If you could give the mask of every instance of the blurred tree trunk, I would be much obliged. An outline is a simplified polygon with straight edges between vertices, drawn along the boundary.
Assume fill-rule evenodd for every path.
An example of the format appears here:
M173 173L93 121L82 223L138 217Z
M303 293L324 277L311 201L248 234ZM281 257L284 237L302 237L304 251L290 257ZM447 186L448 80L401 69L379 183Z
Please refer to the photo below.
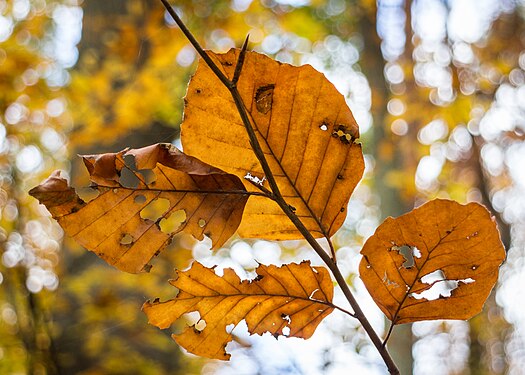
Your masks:
M408 211L412 208L403 198L399 190L389 182L389 173L403 168L403 161L399 146L393 147L392 140L388 132L387 115L386 108L390 93L383 71L385 64L381 51L381 40L376 31L376 19L377 9L373 9L361 16L359 22L360 32L364 39L364 46L361 64L363 72L368 79L372 94L372 106L371 111L373 118L373 150L369 150L376 160L374 173L376 184L375 189L381 200L381 210L383 219L388 216L398 216ZM412 350L413 341L411 328L411 324L404 324L395 328L388 344L389 350L399 368L401 374L412 374L413 363Z
M153 363L156 368L151 368L149 372L177 374L181 371L180 356L175 347L156 347L158 342L138 341L139 332L147 330L142 320L113 325L125 311L111 308L112 304L119 306L127 301L136 301L137 314L145 294L131 284L127 286L114 283L111 292L96 285L97 281L88 278L95 268L108 268L105 263L90 251L66 249L62 254L62 271L61 280L66 286L81 281L84 289L90 291L88 302L91 315L97 314L104 318L92 318L82 315L85 299L68 291L62 292L59 297L63 307L54 311L54 320L59 321L62 329L56 338L63 374L86 372L106 373L109 361L128 361L125 366L138 362L138 357L144 363ZM87 1L83 3L82 38L79 44L79 59L74 72L90 77L102 68L105 60L117 59L126 61L125 69L107 77L114 93L124 90L129 90L141 69L147 64L149 51L145 30L149 14L159 4L146 0L112 0L108 1ZM162 123L152 121L113 139L89 140L85 143L75 143L70 146L70 155L116 152L128 147L137 148L160 142L172 142L179 130ZM86 351L93 333L111 331L111 339L106 343L99 343L100 348L111 347L111 351L95 354ZM84 165L78 157L72 157L70 179L77 185L88 186ZM120 350L130 352L130 361L117 357ZM159 332L151 332L161 339L166 337ZM119 45L119 51L111 50L110 45ZM137 368L134 373L142 374L143 368ZM111 120L112 102L107 117ZM109 135L112 121L107 120ZM90 126L78 122L75 127ZM124 35L123 30L131 31ZM94 112L103 109L93 108ZM78 335L83 336L80 342ZM72 342L79 344L71 346Z

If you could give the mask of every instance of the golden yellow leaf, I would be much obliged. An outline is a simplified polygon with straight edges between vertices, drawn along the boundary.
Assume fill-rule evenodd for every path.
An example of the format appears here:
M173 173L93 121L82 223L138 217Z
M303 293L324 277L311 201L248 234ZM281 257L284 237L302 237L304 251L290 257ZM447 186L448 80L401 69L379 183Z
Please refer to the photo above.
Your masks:
M247 52L242 72L237 86L251 119L259 142L283 196L310 232L316 237L330 237L340 228L346 216L346 206L350 196L363 174L364 166L361 145L354 142L359 136L358 127L344 98L324 76L308 65L298 67L277 62L264 55L253 52ZM265 178L261 165L253 152L244 126L229 92L202 60L188 87L181 138L185 151L228 172L243 178L248 175L260 181ZM239 230L241 236L279 240L303 238L301 235L275 202L267 198L253 196L248 201ZM233 49L224 55L207 52L228 77L232 79L239 54L239 49ZM250 191L257 191L256 187L245 179L245 186Z
M333 284L327 270L321 267L311 267L309 261L298 264L288 264L281 267L260 265L256 271L258 276L253 281L241 280L232 269L225 269L222 277L215 274L214 270L195 262L188 271L177 271L177 279L169 282L180 291L176 298L165 302L149 301L142 305L150 323L162 329L167 328L184 314L197 311L200 315L200 321L191 327L186 327L183 333L172 335L176 342L191 353L209 358L227 360L231 355L226 353L226 344L232 340L231 330L227 330L227 326L236 325L244 319L251 334L261 334L269 332L276 336L281 335L304 338L310 338L321 320L332 312Z
M367 289L384 314L395 324L400 324L423 320L442 319L468 319L481 311L483 305L497 279L499 266L505 258L505 252L495 223L486 209L477 203L462 205L453 201L436 199L398 218L388 218L379 226L374 235L367 240L361 252L363 258L360 264L360 275Z
M82 156L97 196L86 204L57 172L29 193L45 205L67 234L115 267L126 272L136 273L149 269L148 262L169 244L173 235L183 230L200 240L206 235L211 239L214 247L220 246L231 237L239 225L248 196L241 181L235 176L224 172L182 152L168 144L157 144L139 149L129 149L116 153Z

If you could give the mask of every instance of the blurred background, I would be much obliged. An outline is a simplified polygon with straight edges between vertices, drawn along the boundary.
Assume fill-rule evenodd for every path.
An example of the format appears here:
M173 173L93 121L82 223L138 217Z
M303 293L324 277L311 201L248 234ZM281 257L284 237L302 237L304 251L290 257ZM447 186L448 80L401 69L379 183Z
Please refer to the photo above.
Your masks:
M181 234L155 262L150 274L129 275L118 272L90 253L64 238L58 226L27 192L58 168L79 187L89 183L76 154L116 151L165 141L180 145L178 139L185 88L197 62L196 54L158 1L134 0L87 1L75 0L0 0L0 374L322 374L384 374L387 370L358 323L335 312L322 322L311 340L249 336L242 324L234 330L236 341L227 347L233 353L231 362L206 361L186 353L171 340L170 333L148 326L139 306L150 297L171 298L175 292L167 283L175 268L186 268L194 258L209 266L232 267L242 276L250 275L258 263L282 263L306 259L321 265L320 259L301 241L273 242L234 238L216 253L209 252L210 244ZM365 177L350 201L347 222L334 237L339 263L376 329L383 334L389 326L368 295L357 275L360 247L385 217L401 215L435 196L483 203L495 217L508 254L498 282L482 313L469 321L437 321L398 326L388 345L403 374L525 374L525 166L525 2L521 0L295 0L173 0L173 5L204 47L221 52L240 45L248 32L252 48L289 64L310 64L324 73L346 99L361 128L366 164Z

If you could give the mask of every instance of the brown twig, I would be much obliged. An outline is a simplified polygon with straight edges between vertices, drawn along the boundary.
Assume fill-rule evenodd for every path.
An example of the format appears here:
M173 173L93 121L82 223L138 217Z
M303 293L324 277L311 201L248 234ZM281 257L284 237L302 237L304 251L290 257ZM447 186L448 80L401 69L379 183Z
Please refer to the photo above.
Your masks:
M220 81L227 87L231 94L242 121L246 129L252 149L260 163L270 186L275 201L300 232L306 240L329 268L344 294L354 312L349 314L359 320L365 330L384 361L390 374L399 374L399 371L392 359L386 348L366 317L352 293L345 279L334 260L328 255L300 220L283 197L271 170L257 138L255 131L241 96L236 86L236 81L230 80L205 52L166 0L161 0L166 9L191 43ZM236 67L236 73L233 78L240 76L243 61L247 46L247 38L246 40L242 52Z

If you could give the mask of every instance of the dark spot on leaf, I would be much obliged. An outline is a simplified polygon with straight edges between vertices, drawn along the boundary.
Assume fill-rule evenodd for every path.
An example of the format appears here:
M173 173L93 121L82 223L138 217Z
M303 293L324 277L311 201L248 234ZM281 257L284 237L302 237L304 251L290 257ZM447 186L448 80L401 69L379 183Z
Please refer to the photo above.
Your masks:
M126 233L127 234L123 234L122 238L121 236L120 244L125 245L130 245L132 244L134 240L132 236L131 235Z
M200 89L196 89L196 93L199 94L203 91Z
M345 207L342 207L340 210L340 212L344 212L345 211Z
M337 179L342 180L343 178L343 176L339 174L338 176L337 174Z
M275 85L270 83L269 85L262 86L258 88L255 95L255 99L257 110L261 113L266 114L272 109L273 97L273 93Z
M262 275L257 275L254 279L253 281L259 281L263 279L265 277Z
M290 210L294 213L296 212L296 208L294 206L290 205L289 206Z
M134 202L138 204L142 204L146 201L146 197L143 195L142 194L135 196L134 201Z
M228 66L232 66L234 64L232 62L226 61L225 60L224 65Z
M343 143L348 144L352 143L355 139L353 135L348 131L346 126L342 124L338 124L334 129L332 136L336 138L339 138Z

